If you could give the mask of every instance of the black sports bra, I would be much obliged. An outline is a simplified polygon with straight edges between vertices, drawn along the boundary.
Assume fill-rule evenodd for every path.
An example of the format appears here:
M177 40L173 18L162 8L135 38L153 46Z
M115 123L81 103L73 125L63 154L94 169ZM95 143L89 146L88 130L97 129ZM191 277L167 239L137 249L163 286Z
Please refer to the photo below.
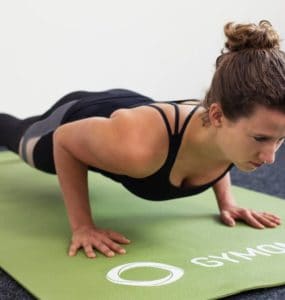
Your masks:
M138 196L145 199L158 201L174 199L194 195L203 192L214 184L224 176L233 167L233 163L216 179L206 184L195 187L184 188L173 185L170 181L169 177L179 149L183 136L185 130L191 118L199 106L198 104L189 114L186 118L180 132L178 132L179 126L179 111L177 103L184 102L182 99L181 101L167 102L175 107L175 130L172 134L168 120L164 112L160 107L153 105L153 103L143 104L144 105L150 106L159 111L165 123L169 138L169 151L165 162L161 168L151 175L143 178L135 178L123 175L114 174L91 166L90 169L100 173L114 180L123 184L129 191Z

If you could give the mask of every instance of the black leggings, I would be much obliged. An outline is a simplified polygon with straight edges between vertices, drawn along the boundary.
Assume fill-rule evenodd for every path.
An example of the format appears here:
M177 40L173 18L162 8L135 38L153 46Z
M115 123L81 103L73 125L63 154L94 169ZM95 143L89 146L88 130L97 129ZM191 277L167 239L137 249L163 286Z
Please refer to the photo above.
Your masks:
M3 146L14 152L18 155L18 150L20 141L22 136L28 127L38 120L46 118L48 116L59 106L74 100L88 95L90 94L90 92L82 91L78 91L67 94L59 100L47 111L42 115L30 117L25 119L19 119L13 116L8 114L0 113L0 146Z

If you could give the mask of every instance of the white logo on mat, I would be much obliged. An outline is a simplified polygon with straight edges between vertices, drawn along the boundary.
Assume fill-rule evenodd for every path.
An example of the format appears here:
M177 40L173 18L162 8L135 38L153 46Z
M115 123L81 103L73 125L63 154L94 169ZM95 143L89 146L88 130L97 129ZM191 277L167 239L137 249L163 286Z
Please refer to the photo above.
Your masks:
M172 283L181 278L184 273L183 269L173 266L165 264L152 262L136 262L134 263L130 263L119 266L112 269L108 272L106 278L110 281L117 284L136 286L160 286ZM140 268L141 267L147 267L156 268L169 271L170 274L163 278L157 280L147 281L137 281L124 279L119 276L125 271L136 268Z
M275 242L272 244L267 244L257 245L256 248L246 248L246 250L242 252L236 251L230 251L221 253L219 256L215 255L211 255L204 257L198 257L191 259L191 263L201 266L206 267L219 267L224 266L224 264L229 262L234 263L238 263L243 260L252 261L255 257L260 256L269 256L281 254L285 255L285 243Z

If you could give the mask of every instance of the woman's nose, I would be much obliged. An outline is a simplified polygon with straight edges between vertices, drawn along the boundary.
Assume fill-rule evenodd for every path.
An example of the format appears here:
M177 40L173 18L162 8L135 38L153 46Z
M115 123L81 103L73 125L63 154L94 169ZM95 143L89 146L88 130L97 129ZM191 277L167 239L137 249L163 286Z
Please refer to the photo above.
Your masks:
M261 162L263 162L269 164L273 164L275 161L276 153L279 147L274 146L269 149L268 149L261 153L260 154L259 158Z

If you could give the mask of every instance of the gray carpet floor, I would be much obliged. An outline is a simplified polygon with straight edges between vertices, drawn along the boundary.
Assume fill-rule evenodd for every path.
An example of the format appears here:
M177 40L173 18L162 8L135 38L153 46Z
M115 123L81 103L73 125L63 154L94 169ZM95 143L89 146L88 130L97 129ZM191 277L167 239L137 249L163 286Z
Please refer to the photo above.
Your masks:
M231 172L232 182L233 184L239 186L265 193L285 199L285 144L280 149L277 154L276 162L272 165L264 166L250 174L240 172L234 167ZM0 269L0 300L29 300L36 299L9 275ZM285 286L280 286L278 287L254 290L242 293L230 297L222 298L226 300L269 300L285 300ZM0 151L5 149L0 149ZM284 276L285 278L285 271Z

